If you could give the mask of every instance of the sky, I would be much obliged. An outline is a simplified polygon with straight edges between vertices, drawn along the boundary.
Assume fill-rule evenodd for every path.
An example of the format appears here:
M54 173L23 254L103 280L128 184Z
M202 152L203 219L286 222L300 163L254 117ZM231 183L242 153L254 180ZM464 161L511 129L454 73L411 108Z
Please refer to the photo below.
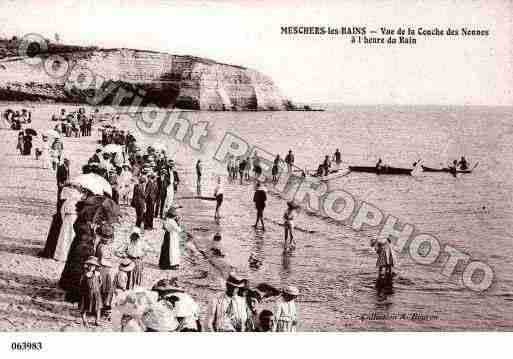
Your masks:
M435 0L289 1L181 1L63 0L25 1L0 0L0 37L36 33L51 38L58 32L63 43L142 49L212 58L217 61L249 67L270 76L286 97L299 102L334 102L346 104L404 104L513 105L513 0ZM489 30L490 36L418 37L415 45L350 44L351 36L305 35L282 35L281 26L359 26L378 31L382 27L399 28L462 28ZM368 37L381 35L367 33Z

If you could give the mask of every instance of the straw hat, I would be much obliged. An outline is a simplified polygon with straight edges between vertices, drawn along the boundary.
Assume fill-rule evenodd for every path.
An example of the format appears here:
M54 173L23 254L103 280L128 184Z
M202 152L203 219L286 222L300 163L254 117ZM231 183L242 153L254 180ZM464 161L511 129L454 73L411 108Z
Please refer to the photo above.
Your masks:
M235 287L240 288L244 287L247 281L246 279L241 276L237 274L232 272L233 273L230 273L226 281L226 284Z
M127 272L131 272L135 267L135 263L131 260L127 258L123 258L125 259L122 259L119 266L119 270L122 271Z
M141 230L138 226L134 226L132 230L132 232L130 236L134 235L134 234L138 236L139 237L141 237Z
M289 285L283 288L283 292L291 296L297 296L299 295L299 291L298 288Z
M93 265L99 267L100 265L99 261L98 263L98 258L94 256L90 256L84 263L85 264Z
M111 260L111 258L106 257L102 257L102 259L100 261L101 266L105 267L112 268L113 264Z
M160 305L155 305L144 313L142 317L142 322L146 328L152 330L152 331L163 332L173 331L176 330L179 324L175 317L171 313L168 309Z
M177 278L168 279L170 278L163 278L165 279L160 279L152 288L152 290L160 293L171 292L184 292L184 289L178 285L177 280Z
M299 206L295 201L292 200L287 202L287 206L292 209L296 209L300 207Z
M166 217L170 218L178 216L177 215L177 207L171 206L173 207L170 207L166 214Z

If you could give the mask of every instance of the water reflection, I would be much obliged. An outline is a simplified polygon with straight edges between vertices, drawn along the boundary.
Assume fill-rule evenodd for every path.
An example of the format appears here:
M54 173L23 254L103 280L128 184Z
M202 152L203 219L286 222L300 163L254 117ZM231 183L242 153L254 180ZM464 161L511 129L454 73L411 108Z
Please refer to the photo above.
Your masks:
M394 295L393 275L385 275L383 276L378 276L376 280L375 286L376 290L376 296L378 300L377 305L382 306L384 301L390 296Z

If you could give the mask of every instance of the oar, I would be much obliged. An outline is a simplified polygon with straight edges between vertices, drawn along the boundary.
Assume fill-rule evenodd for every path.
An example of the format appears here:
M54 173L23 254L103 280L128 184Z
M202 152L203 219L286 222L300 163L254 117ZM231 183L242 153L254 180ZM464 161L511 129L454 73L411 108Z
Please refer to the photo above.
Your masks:
M198 199L203 200L216 201L216 199L215 197L197 196L186 196L184 197L180 197L176 198L177 200L188 199Z
M476 163L472 169L472 171L478 166L479 162L480 161L476 162Z

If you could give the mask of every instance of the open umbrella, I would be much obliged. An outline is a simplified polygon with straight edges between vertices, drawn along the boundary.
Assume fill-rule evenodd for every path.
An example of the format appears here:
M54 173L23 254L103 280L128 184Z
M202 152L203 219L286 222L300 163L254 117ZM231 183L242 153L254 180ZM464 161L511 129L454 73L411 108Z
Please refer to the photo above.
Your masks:
M112 196L112 190L111 186L107 180L100 176L94 173L83 174L78 176L74 178L70 181L71 184L80 186L89 190L94 194L98 195L102 195L104 192L111 196Z
M109 144L103 148L103 151L109 153L114 153L123 152L123 147L119 145L115 144Z
M31 136L37 136L37 132L33 129L32 128L28 128L26 129L25 130L26 134L30 135Z

